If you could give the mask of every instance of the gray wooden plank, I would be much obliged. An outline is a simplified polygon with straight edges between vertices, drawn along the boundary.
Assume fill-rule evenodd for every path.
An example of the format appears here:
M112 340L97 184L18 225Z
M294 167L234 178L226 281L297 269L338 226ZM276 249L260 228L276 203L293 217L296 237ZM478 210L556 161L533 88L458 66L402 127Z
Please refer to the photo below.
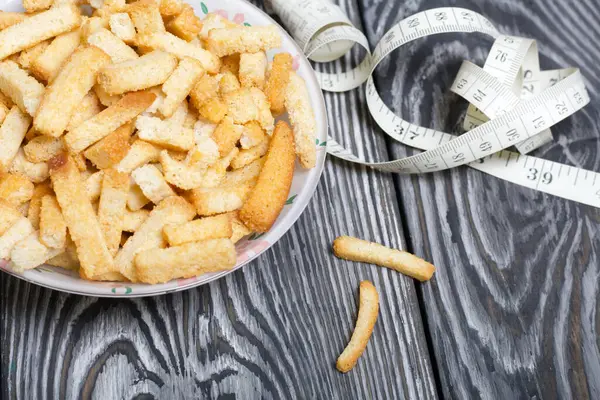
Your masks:
M353 234L399 247L404 246L401 222L391 177L330 159L314 198L299 221L272 249L244 268L217 282L181 293L143 299L96 299L64 294L31 285L4 274L0 275L0 378L3 398L210 398L231 397L242 398L394 398L429 399L437 397L413 281L390 270L337 260L330 252L331 241L339 234ZM362 90L347 94L326 96L331 129L348 143L357 131L362 133L354 145L368 157L387 158L383 137L373 134L373 126L367 115ZM335 360L349 339L356 315L358 284L363 279L371 279L381 294L380 316L367 350L354 371L344 375L334 369ZM356 23L360 24L356 3L346 0L342 5ZM340 69L340 63L323 68Z
M598 210L514 185L465 167L447 172L415 177L396 177L402 213L408 224L408 248L434 262L438 269L431 284L421 286L427 324L432 339L433 357L439 371L444 396L450 398L502 398L600 398L600 323L598 278L600 273L599 250ZM600 54L593 38L600 34L597 22L600 12L597 1L562 2L503 0L420 0L402 3L382 0L367 0L362 4L370 43L375 44L393 23L421 10L442 6L462 6L479 12L488 17L502 32L538 39L543 69L580 66L593 101L583 111L552 128L555 141L533 153L537 156L598 171L600 167L598 131L600 110L598 69ZM410 121L438 129L457 132L467 106L448 91L463 58L482 65L492 42L480 35L447 35L427 38L406 49L396 51L376 72L376 82L386 103ZM396 158L414 154L414 150L390 142L391 154Z

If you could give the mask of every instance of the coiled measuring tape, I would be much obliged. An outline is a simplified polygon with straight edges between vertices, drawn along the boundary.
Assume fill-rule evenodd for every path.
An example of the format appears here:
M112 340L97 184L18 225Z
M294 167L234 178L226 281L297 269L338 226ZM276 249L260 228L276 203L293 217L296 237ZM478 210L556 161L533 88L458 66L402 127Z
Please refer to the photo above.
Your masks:
M434 172L465 165L511 182L543 192L600 208L600 174L590 171L530 156L527 153L550 141L552 137L549 128L584 107L590 99L578 68L540 71L537 46L534 40L500 34L488 19L477 13L463 8L438 8L420 12L401 21L388 30L371 54L366 38L350 21L338 6L326 0L266 0L266 6L280 18L287 29L310 59L317 62L333 61L345 55L356 43L366 49L367 55L357 67L347 72L332 74L316 72L321 88L326 91L341 92L353 89L366 82L366 97L369 110L374 119L386 134L402 143L425 151L414 156L387 162L368 162L356 156L329 136L327 143L327 152L337 157L384 171L405 174ZM377 65L392 51L417 39L431 35L455 32L479 32L496 39L483 68L464 61L450 89L470 103L464 123L465 133L459 136L415 125L394 114L383 102L375 87L372 74ZM504 150L514 145L519 153Z

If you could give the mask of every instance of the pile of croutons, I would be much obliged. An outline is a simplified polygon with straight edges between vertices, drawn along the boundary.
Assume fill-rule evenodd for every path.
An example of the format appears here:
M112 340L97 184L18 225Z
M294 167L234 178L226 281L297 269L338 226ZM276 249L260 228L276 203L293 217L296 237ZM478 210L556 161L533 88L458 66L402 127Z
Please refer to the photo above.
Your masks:
M0 259L9 259L11 268L20 271L47 264L79 271L80 277L91 280L157 283L233 268L236 263L235 243L249 233L269 230L284 207L291 185L297 158L302 168L314 168L316 161L315 120L305 82L293 71L291 54L278 53L269 61L265 52L282 46L277 26L241 26L213 13L200 20L190 5L178 0L141 0L127 4L124 0L91 0L83 6L70 0L23 0L24 12L0 12ZM291 125L274 119L287 113ZM92 16L82 15L91 6Z

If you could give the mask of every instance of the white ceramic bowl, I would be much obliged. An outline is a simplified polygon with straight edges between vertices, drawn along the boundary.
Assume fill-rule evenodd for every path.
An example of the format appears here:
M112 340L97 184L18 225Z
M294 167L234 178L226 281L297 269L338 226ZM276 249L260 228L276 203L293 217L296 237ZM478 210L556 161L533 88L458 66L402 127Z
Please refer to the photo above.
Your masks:
M193 278L176 280L163 284L152 285L129 283L97 282L83 280L74 272L46 265L21 273L14 272L7 266L5 261L0 260L0 269L12 275L38 285L62 291L84 295L106 297L135 297L157 295L192 288L220 278L243 266L271 247L297 220L309 202L315 190L322 172L326 154L325 147L327 132L326 112L322 93L310 64L304 56L301 50L289 35L280 27L282 38L282 48L268 52L269 59L278 52L288 52L294 56L294 67L299 75L306 81L317 123L317 166L310 170L304 170L297 164L288 202L271 230L262 235L251 235L237 243L238 263L232 271L206 274ZM209 12L217 12L237 23L248 25L258 25L277 24L268 15L253 5L243 0L203 0L189 3L201 18ZM0 9L4 11L22 11L21 0L0 0Z

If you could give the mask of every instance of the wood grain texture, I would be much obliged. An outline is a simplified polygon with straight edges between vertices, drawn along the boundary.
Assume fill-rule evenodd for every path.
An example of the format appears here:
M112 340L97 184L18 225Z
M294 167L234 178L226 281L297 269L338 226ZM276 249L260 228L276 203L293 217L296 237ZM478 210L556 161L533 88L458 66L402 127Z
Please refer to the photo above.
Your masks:
M237 398L242 399L271 398L349 399L356 398L432 399L437 396L413 281L393 271L336 259L329 248L336 235L351 234L403 248L401 219L391 176L370 171L333 160L328 162L316 195L298 222L271 250L241 270L220 281L181 293L143 299L97 299L64 294L31 285L4 274L0 275L0 365L1 399L58 399ZM354 145L367 157L387 158L383 136L373 134L373 126L367 115L364 96L361 90L341 95L328 94L326 98L331 130L348 142L360 131ZM350 337L356 315L359 281L370 279L379 290L381 299L380 316L368 347L355 369L346 375L335 371L335 361ZM359 27L358 8L353 1L345 1L342 5ZM339 62L323 67L330 70L342 68Z
M432 175L395 178L403 214L407 223L409 249L433 262L438 269L431 283L420 287L444 397L460 399L470 398L497 399L552 398L600 399L600 312L598 308L600 265L598 258L600 249L599 210L514 185L466 167ZM418 11L441 6L460 6L480 12L491 20L501 32L538 39L543 69L577 66L583 71L592 101L585 109L552 128L555 141L534 152L536 156L598 171L600 167L599 145L600 105L597 94L600 90L600 52L593 37L599 37L600 4L593 0L554 2L536 0L524 2L516 0L418 0L406 2L367 0L362 3L369 39L375 44L393 24ZM458 133L467 105L448 91L463 58L482 65L492 44L488 37L452 34L427 38L407 48L396 51L376 72L376 83L386 103L407 120L429 127ZM394 158L415 154L412 150L391 141L388 146Z

